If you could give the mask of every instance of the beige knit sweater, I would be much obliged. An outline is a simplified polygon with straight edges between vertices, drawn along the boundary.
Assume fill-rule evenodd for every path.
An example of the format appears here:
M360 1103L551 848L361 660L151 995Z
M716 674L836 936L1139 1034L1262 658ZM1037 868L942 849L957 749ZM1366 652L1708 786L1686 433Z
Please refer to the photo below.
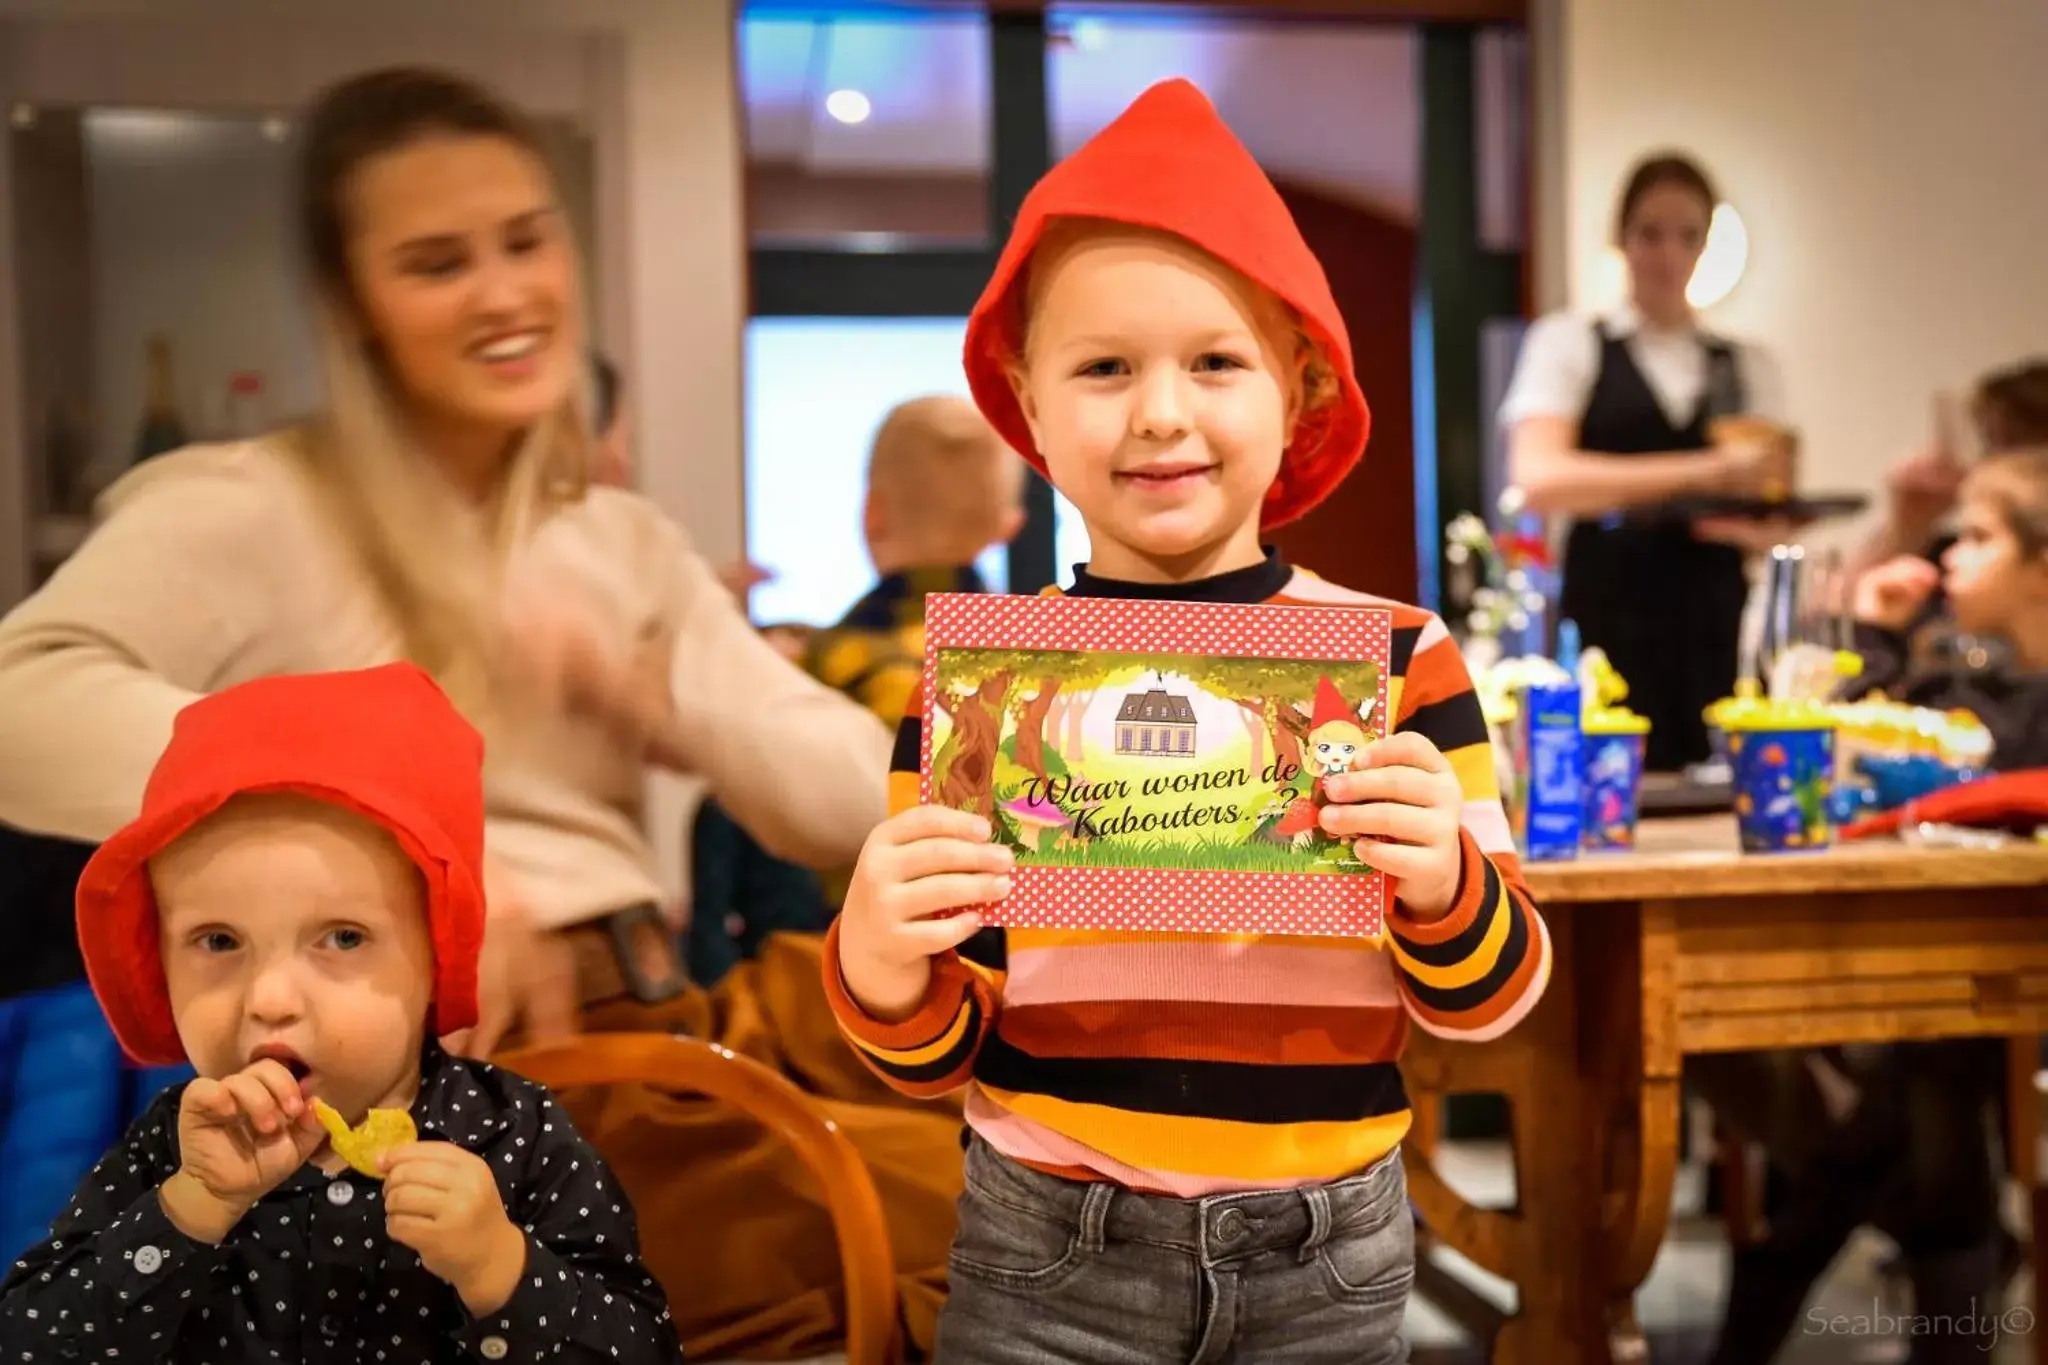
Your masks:
M197 695L263 675L368 667L397 657L398 634L292 458L274 441L184 449L142 465L107 494L95 533L43 588L0 622L0 820L33 831L97 842L133 816L177 711ZM601 627L622 650L662 626L673 630L672 690L693 767L734 817L773 852L819 867L849 862L884 813L890 737L868 712L808 678L762 642L678 529L641 496L601 487L551 519L534 538L533 563L543 579L573 588L601 610ZM561 926L662 895L642 825L643 763L592 721L534 713L486 734L487 847L541 921Z

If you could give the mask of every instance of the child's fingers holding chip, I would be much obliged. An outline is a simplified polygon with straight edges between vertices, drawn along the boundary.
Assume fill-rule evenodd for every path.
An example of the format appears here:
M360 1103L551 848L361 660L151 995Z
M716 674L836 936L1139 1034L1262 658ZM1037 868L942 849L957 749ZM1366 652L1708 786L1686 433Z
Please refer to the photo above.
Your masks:
M455 1175L452 1165L443 1155L444 1151L461 1151L448 1143L426 1142L410 1142L391 1148L382 1154L378 1163L384 1174L389 1188L396 1189L409 1185L427 1188L447 1189L454 1183Z
M445 1191L420 1183L388 1180L384 1196L387 1221L393 1221L407 1218L431 1222L445 1204Z
M233 1099L243 1118L254 1131L263 1135L276 1134L286 1127L291 1116L286 1114L281 1103L262 1077L251 1069L226 1077L222 1082Z
M268 1092L282 1114L288 1118L297 1118L305 1109L305 1101L298 1079L280 1061L266 1058L254 1063L241 1074L254 1079Z
M224 1084L216 1079L198 1077L189 1083L181 1098L180 1107L186 1116L208 1124L227 1124L235 1121L240 1113L239 1106Z

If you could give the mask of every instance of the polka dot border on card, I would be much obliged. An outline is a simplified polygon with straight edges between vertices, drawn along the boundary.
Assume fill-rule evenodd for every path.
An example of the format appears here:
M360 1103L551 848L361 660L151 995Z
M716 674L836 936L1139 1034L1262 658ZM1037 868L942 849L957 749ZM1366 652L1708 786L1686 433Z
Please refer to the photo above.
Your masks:
M980 907L985 922L996 926L1187 933L1253 933L1303 936L1380 938L1383 927L1385 878L1373 875L1189 872L1136 869L1025 866L1015 870L1011 895L1003 905Z
M1392 613L1384 608L1267 605L983 594L938 594L926 598L926 640L928 652L943 648L1006 648L1087 651L1162 652L1269 658L1385 660L1391 647Z

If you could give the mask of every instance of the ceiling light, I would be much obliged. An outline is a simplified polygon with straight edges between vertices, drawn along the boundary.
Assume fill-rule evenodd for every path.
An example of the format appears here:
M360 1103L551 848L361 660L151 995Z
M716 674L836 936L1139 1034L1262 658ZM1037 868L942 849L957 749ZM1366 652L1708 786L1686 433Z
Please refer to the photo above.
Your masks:
M826 111L835 119L849 125L858 124L866 120L871 112L871 102L862 92L851 89L841 89L830 93L825 102Z

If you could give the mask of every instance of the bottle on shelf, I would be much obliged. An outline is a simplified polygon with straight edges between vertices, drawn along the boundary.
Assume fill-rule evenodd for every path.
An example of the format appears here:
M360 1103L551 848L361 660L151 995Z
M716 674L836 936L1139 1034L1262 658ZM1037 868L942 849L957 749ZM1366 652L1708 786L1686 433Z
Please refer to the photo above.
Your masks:
M150 337L146 345L147 390L144 409L134 449L134 462L139 463L153 456L171 451L189 443L190 438L178 406L171 343L168 337L158 333Z
M262 374L256 371L238 371L229 377L221 439L230 440L249 440L261 435L268 423L264 408L264 382Z

